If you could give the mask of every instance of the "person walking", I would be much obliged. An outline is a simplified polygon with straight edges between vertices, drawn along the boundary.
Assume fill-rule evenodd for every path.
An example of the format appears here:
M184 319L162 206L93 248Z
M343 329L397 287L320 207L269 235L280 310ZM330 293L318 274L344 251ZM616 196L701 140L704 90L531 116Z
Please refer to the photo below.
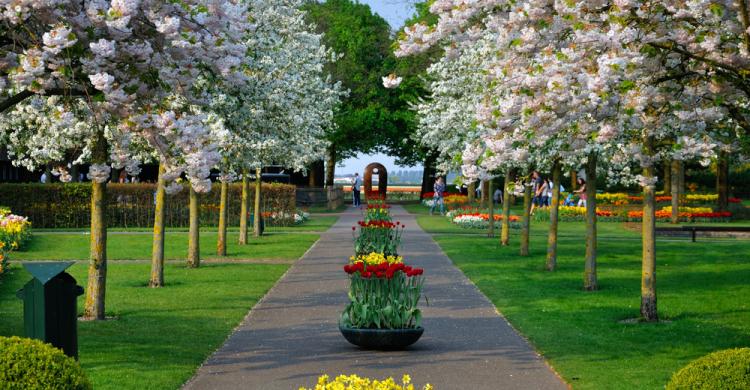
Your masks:
M444 203L444 194L446 187L442 177L438 177L435 182L434 187L433 203L430 210L431 216L439 203L441 216L445 214Z
M577 181L579 187L578 189L574 191L574 193L579 194L579 198L577 206L580 207L586 207L587 205L586 182L584 179L579 177Z
M362 183L358 173L359 172L355 173L354 180L351 187L353 195L353 206L358 208L361 204L360 196L361 196L360 192Z
M493 198L494 204L502 204L503 202L503 192L499 187L497 188L496 188L493 194Z
M547 181L543 179L539 172L535 171L532 174L532 195L533 193L532 203L530 211L530 215L533 215L536 207L544 207L546 203L547 185Z

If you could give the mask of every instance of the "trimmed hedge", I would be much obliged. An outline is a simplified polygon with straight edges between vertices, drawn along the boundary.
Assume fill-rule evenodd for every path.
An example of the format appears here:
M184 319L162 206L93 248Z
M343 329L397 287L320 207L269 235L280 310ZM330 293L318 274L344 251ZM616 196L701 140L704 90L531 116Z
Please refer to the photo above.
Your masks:
M82 369L74 359L65 355L61 350L37 340L12 336L14 337L0 337L0 389L25 389L80 390L93 389Z
M0 204L10 207L14 213L26 216L33 224L35 228L84 228L90 226L90 201L91 187L90 183L17 184L3 183L0 187ZM107 188L107 219L109 227L153 227L154 211L154 196L156 185L152 183L108 183ZM293 216L295 209L295 185L262 183L262 210ZM186 189L176 194L167 196L165 222L168 227L189 227L189 209L188 192ZM200 220L202 226L217 226L219 217L220 184L215 183L211 192L201 195L201 211ZM229 227L239 225L241 193L241 184L235 183L229 185L228 220ZM254 197L254 187L250 186L251 210ZM281 224L292 224L293 220L274 221Z
M690 389L721 390L750 389L750 347L718 351L695 360L674 374L667 386L666 390L683 390Z

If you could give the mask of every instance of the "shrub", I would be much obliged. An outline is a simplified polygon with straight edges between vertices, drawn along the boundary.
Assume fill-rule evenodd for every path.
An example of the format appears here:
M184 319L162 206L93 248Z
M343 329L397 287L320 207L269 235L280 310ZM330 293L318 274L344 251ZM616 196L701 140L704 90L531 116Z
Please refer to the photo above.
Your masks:
M0 184L0 204L9 206L14 212L27 217L33 223L35 228L87 228L90 223L90 201L91 183L15 184ZM107 188L107 221L109 227L153 227L155 183L108 183ZM295 185L262 183L262 210L289 215L287 219L273 220L277 224L293 224L296 200ZM188 191L184 190L177 194L166 196L165 222L168 227L189 227L189 212ZM214 184L212 191L201 196L200 220L202 226L217 226L220 195L219 184ZM241 185L236 183L229 186L228 223L231 227L239 225ZM250 187L250 199L254 199L254 186Z
M695 360L674 374L666 387L669 390L696 389L726 390L735 389L750 389L750 347L718 351Z
M14 389L54 389L67 390L92 389L91 385L83 371L74 359L64 355L62 351L40 341L13 336L15 337L0 337L0 382L3 388Z

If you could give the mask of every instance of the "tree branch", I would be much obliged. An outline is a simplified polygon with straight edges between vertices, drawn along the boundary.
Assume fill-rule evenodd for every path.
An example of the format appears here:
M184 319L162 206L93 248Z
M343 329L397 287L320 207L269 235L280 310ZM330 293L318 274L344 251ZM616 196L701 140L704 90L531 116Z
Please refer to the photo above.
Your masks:
M688 57L705 63L714 67L722 69L733 73L740 74L740 70L718 61L707 58L690 52L679 47L673 43L668 44L654 43L648 43L648 45L658 49L666 50L681 54Z

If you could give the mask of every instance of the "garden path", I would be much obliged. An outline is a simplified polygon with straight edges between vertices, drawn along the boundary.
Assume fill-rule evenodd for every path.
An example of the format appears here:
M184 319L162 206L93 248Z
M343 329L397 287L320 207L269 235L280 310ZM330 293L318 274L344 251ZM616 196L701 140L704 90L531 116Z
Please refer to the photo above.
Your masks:
M424 292L429 299L429 306L423 304L425 334L409 350L392 352L365 351L349 344L337 329L338 316L347 302L348 278L341 268L353 251L351 228L362 215L352 207L343 213L338 221L287 273L253 309L224 345L211 356L186 385L184 389L297 389L301 386L313 387L322 372L334 376L341 373L379 378L392 377L399 379L407 372L418 386L429 382L437 389L562 389L568 388L523 338L499 315L490 301L457 269L434 241L418 226L414 217L398 206L392 208L395 219L407 225L401 252L408 263L425 269L426 280Z

